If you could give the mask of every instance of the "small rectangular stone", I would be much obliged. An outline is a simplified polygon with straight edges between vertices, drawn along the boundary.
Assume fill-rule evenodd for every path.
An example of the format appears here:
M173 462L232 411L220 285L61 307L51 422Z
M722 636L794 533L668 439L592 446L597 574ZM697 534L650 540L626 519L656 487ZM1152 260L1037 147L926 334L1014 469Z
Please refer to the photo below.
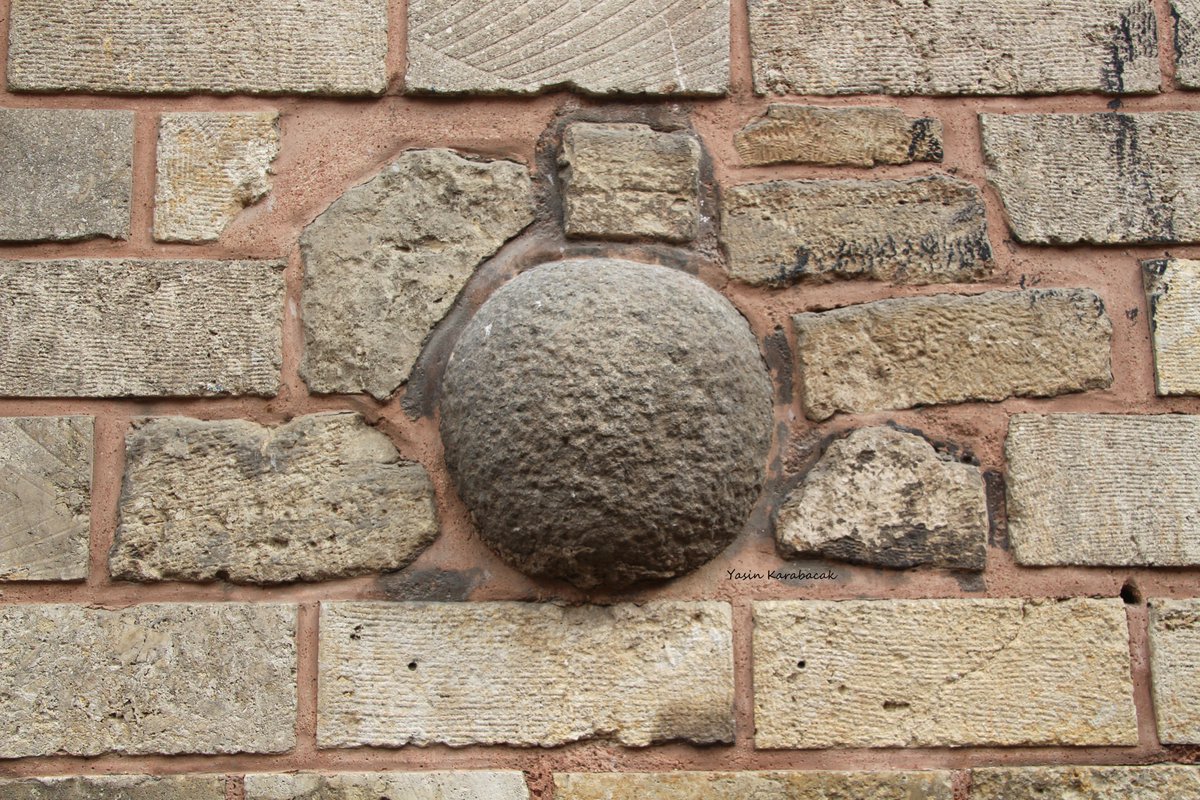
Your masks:
M0 758L57 755L92 756L110 752L141 754L285 752L295 743L296 688L295 605L273 604L208 603L142 605L114 611L71 605L19 605L0 608L0 698Z
M1144 280L1147 293L1154 352L1156 388L1158 395L1200 395L1200 260L1168 259L1143 262Z
M1200 88L1200 0L1171 0L1170 8L1174 26L1174 52L1176 64L1175 78L1182 87L1190 89Z
M1017 562L1026 565L1190 566L1200 564L1200 460L1200 415L1021 414L1011 418L1006 445L1008 533Z
M9 37L8 84L13 91L71 91L125 93L305 93L329 95L375 95L386 88L387 0L252 0L217 0L203 3L181 0L12 0Z
M885 300L821 312L809 312L793 316L804 405L808 417L819 421L839 412L863 412L967 401L997 401L1012 396L1041 397L1108 387L1111 383L1110 356L1111 325L1099 296L1084 289L1047 289L962 296L942 295Z
M859 278L909 284L969 282L986 278L994 269L982 195L975 185L942 175L899 181L819 180L770 182L732 187L723 200L721 237L729 257L731 277L755 285L781 286L804 280L818 281Z
M979 768L971 770L971 800L1027 800L1059 798L1063 800L1183 800L1200 797L1200 767L1172 764L1149 766L1090 767L1086 766L999 768Z
M93 423L92 417L27 417L0 419L0 581L65 581L86 579L88 567Z
M405 800L528 800L530 796L523 772L516 771L434 771L430 772L392 772L317 774L310 773L272 774L251 774L245 776L245 800L297 800L301 798L319 798L323 800L363 800L370 798Z
M1163 744L1200 744L1200 684L1197 680L1200 668L1200 600L1151 599L1150 604L1150 649L1154 707L1159 739Z
M871 167L882 164L895 165L917 162L939 162L943 159L942 126L938 120L926 117L910 118L897 108L856 107L834 108L789 104L770 104L766 113L735 134L735 147L742 162L748 165L791 163Z
M1125 610L1121 600L1032 601L1019 599L943 600L819 601L756 601L753 634L756 747L765 749L849 747L934 747L978 745L1135 745L1138 741Z
M1009 95L1078 92L1140 93L1160 90L1156 16L1150 0L946 0L938 2L915 0L749 0L749 19L755 91L816 95L860 94L933 95Z
M283 304L283 263L271 261L215 261L77 260L69 261L0 261L0 334L6 346L0 350L0 395L33 397L60 396L81 397L245 394L274 395L279 385Z
M324 747L499 744L552 746L589 738L606 738L635 748L673 739L705 743L733 741L733 667L731 607L721 602L657 602L635 605L569 607L509 602L467 603L400 603L336 602L321 606L318 717L318 745Z
M555 800L742 800L749 798L756 800L883 800L954 800L950 771L897 771L857 772L813 771L767 771L759 772L574 773L555 773Z
M161 776L139 775L118 775L114 776L56 777L0 780L0 800L224 800L226 779L223 775L181 775Z

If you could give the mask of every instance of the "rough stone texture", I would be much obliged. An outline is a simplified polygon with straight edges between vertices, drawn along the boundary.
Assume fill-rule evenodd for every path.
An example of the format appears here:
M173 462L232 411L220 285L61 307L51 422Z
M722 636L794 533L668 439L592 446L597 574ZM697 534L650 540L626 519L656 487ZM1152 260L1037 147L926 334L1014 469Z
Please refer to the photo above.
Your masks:
M293 748L296 707L295 605L222 603L141 605L114 612L71 605L17 605L0 608L0 696L7 698L0 706L0 758L63 754L89 756L110 752L137 754L283 752Z
M701 149L697 138L686 132L662 133L640 124L606 124L574 123L565 129L561 162L563 167L565 229L568 236L613 239L657 238L675 242L688 242L697 236L699 221L699 176Z
M1120 600L1077 599L1061 602L1012 599L948 600L818 601L775 601L754 603L754 668L756 743L757 748L893 747L988 745L1135 745L1138 740L1124 606Z
M994 266L986 229L985 209L980 191L975 185L941 175L901 181L816 180L812 181L778 181L734 187L725 194L722 215L722 240L729 255L729 269L732 277L748 283L781 286L804 280L824 281L839 278L863 278L913 284L975 281L990 276Z
M742 162L748 165L795 163L870 167L881 164L907 164L915 162L939 162L943 159L942 124L934 118L909 118L898 108L857 107L835 108L789 104L771 104L764 115L749 124L735 135L735 147Z
M170 776L119 775L115 776L37 778L0 780L0 800L225 800L225 777L221 775L176 775Z
M109 562L112 576L125 580L211 580L222 577L235 582L258 583L324 579L403 568L434 540L437 533L432 484L422 465L402 459L389 439L353 413L307 415L275 429L240 420L210 422L181 418L143 420L128 437L119 525Z
M1008 465L1008 534L1017 562L1026 565L1128 565L1179 566L1200 564L1200 465L1195 456L1200 444L1200 416L1059 414L1021 415L1011 418L1006 446Z
M0 396L135 396L245 394L273 395L279 386L283 292L282 263L261 261L202 261L80 260L72 261L0 261Z
M200 242L214 241L242 209L265 196L270 187L269 168L279 149L278 113L167 113L162 116L159 127L157 181L154 218L154 238L159 241Z
M491 93L530 93L561 86L593 94L652 94L721 95L727 90L729 77L729 0L701 0L682 4L665 0L599 0L583 4L541 0L518 3L494 0L470 4L449 4L441 0L409 0L407 89L411 91Z
M864 800L953 800L951 773L944 771L910 772L844 772L824 771L776 772L704 772L555 774L555 800L731 800Z
M0 241L76 240L102 236L121 239L129 237L132 182L133 112L119 111L22 109L0 109L0 198Z
M582 587L675 577L711 559L741 532L759 489L772 429L772 391L755 339L746 322L726 299L693 277L672 269L611 259L560 261L527 271L496 292L461 334L445 373L440 419L446 462L486 544L525 573L563 578Z
M1172 0L1170 4L1174 27L1174 46L1176 61L1176 79L1182 87L1194 89L1200 88L1200 0Z
M1200 261L1177 259L1142 262L1147 293L1154 350L1156 389L1159 395L1200 395Z
M320 747L364 746L504 744L553 746L596 736L628 746L645 746L659 741L732 742L733 669L731 609L726 603L655 602L639 605L561 607L547 604L500 603L322 603L320 626L320 668L317 736Z
M81 580L87 577L88 564L93 420L89 417L27 417L0 419L0 580Z
M885 427L862 428L831 444L800 485L788 496L778 515L776 534L781 551L790 556L816 556L889 567L904 568L926 564L957 569L982 570L985 566L988 520L984 483L978 468L941 455L922 437Z
M991 95L1102 91L1114 93L1158 91L1160 84L1155 13L1150 0L951 0L942 3L919 0L749 0L749 13L755 89L759 92L807 94Z
M979 768L971 770L972 781L971 800L1012 800L1061 798L1068 800L1176 800L1200 797L1200 769L1193 766L1163 764L1143 767L1088 767L1084 766L1005 768Z
M441 771L437 772L411 772L341 773L330 775L306 774L252 774L245 777L245 800L376 800L380 798L394 798L398 800L529 800L530 795L523 773L518 771Z
M1001 195L1013 233L1019 241L1044 244L1191 242L1200 241L1200 148L1195 144L1200 134L1200 113L1182 112L1081 114L980 115L989 178Z
M204 3L176 0L13 0L10 18L8 80L10 89L28 91L142 92L147 93L310 93L336 95L381 94L386 87L387 0L310 0L301 3L284 0L213 0Z
M1197 668L1200 663L1200 600L1179 600L1153 599L1150 604L1150 642L1154 705L1159 739L1164 744L1200 744L1200 685L1196 684Z
M404 153L377 177L346 192L306 229L300 241L306 276L302 302L306 343L301 372L311 391L326 393L369 393L382 400L405 382L428 333L444 316L477 266L533 220L532 184L524 166L509 161L471 162L448 150L418 150Z
M1111 383L1110 356L1111 325L1099 296L1083 289L1051 289L1010 292L992 292L970 296L943 295L885 300L823 312L793 316L806 414L821 421L838 411L861 412L973 400L996 401L1011 396L1048 396L1108 387Z

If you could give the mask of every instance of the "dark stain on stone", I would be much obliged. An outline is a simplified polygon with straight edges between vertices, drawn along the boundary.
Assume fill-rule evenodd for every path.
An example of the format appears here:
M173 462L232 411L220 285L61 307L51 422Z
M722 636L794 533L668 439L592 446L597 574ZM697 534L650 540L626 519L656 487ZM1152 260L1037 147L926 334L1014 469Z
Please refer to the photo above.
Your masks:
M1125 92L1125 69L1139 58L1153 58L1157 53L1157 20L1153 9L1148 3L1138 2L1121 14L1110 38L1108 62L1103 66L1101 78L1104 88L1109 91L1119 93Z
M378 577L377 584L380 591L393 601L434 601L455 602L468 601L473 590L484 582L485 574L479 567L466 570L455 571L432 569L386 573Z
M1128 194L1130 207L1144 209L1147 229L1141 239L1148 242L1171 242L1176 240L1173 205L1159 197L1151 171L1142 156L1141 135L1135 115L1115 113L1107 116L1111 122L1113 135L1111 150L1124 191Z
M907 525L887 526L879 530L881 541L867 546L859 538L843 537L826 542L813 555L852 563L899 569L930 565L960 570L983 570L986 560L986 549L983 542L968 542L960 533L942 526L931 528L920 522Z
M764 354L767 365L774 378L774 382L776 389L776 403L786 405L791 403L794 387L794 373L792 353L788 344L785 331L780 327L776 327L772 333L765 338L764 345Z
M910 161L937 162L943 162L944 154L942 142L934 133L936 122L933 118L923 117L913 121L911 127L911 137L907 154Z
M1135 307L1127 309L1125 313L1126 318L1131 321L1136 321L1139 315L1139 309Z
M1004 476L996 470L986 470L983 474L988 516L988 545L1008 550L1007 531L1006 500L1006 486Z
M955 572L953 575L961 590L970 593L980 593L987 591L986 581L983 574L975 572Z
M1196 38L1196 26L1190 21L1184 18L1180 13L1176 2L1170 2L1170 12L1173 28L1173 40L1172 44L1176 63L1180 64L1193 52Z

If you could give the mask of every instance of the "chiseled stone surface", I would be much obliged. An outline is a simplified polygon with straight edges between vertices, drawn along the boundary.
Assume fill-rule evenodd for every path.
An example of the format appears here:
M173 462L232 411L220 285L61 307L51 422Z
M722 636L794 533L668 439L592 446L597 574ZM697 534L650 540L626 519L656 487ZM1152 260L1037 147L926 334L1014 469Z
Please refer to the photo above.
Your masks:
M307 228L300 239L305 273L302 315L306 340L301 372L311 391L323 393L368 393L383 400L406 381L429 332L445 316L476 267L534 219L531 180L525 166L509 161L472 162L447 149L407 151L371 180L347 191Z
M839 411L862 412L974 400L995 401L1012 396L1048 396L1108 387L1111 383L1110 354L1111 325L1099 296L1084 289L1050 289L1008 292L990 292L973 296L941 295L885 300L822 312L809 312L793 316L806 414L819 421Z
M823 771L766 771L758 772L555 773L555 800L728 800L809 800L863 800L953 800L951 773L947 771L889 771L855 772Z
M926 564L956 569L982 570L985 564L988 523L985 489L979 468L940 454L922 437L887 427L862 428L832 443L779 510L776 533L780 549L790 556L815 556L888 567L903 568Z
M1200 600L1153 599L1150 603L1150 635L1151 667L1155 714L1160 742L1168 744L1200 744L1200 686L1197 682L1197 666L1200 662Z
M1150 315L1150 326L1153 342L1157 394L1162 395L1200 395L1200 261L1179 259L1142 262Z
M0 780L0 800L225 800L225 775L198 774L161 776L135 775L35 778Z
M472 771L341 773L325 775L308 773L290 774L250 774L245 777L245 800L374 800L378 798L393 798L397 800L529 800L530 796L523 772L517 771Z
M415 558L437 535L432 483L422 465L402 459L388 437L351 412L303 416L277 428L266 428L244 420L204 421L175 417L141 420L128 436L119 525L109 563L113 577L124 580L211 580L218 578L247 583L317 580L403 568Z
M792 104L771 104L765 114L735 134L734 144L741 161L748 165L793 163L871 167L882 164L894 165L918 162L939 162L943 159L942 124L934 118L909 118L899 108L857 107L832 108Z
M114 611L71 605L14 605L0 608L0 696L7 698L0 706L0 758L62 754L90 756L108 752L139 754L282 752L292 749L295 739L296 686L295 605L276 604L205 603L141 605Z
M1176 79L1182 87L1193 89L1200 88L1200 0L1171 0L1170 6L1174 24L1174 46L1176 61Z
M380 95L386 86L387 0L256 0L249 8L243 0L105 0L13 0L10 19L8 76L9 88L20 91L56 91L172 93L306 93L336 95Z
M729 81L729 0L699 0L682 4L668 0L594 0L584 4L539 0L517 3L499 0L452 4L439 0L410 0L408 7L408 69L405 83L408 91L492 93L530 93L562 86L591 94L724 95Z
M564 198L565 229L568 236L613 239L655 238L684 243L697 237L699 221L699 176L701 149L696 137L686 132L661 133L645 125L573 123L564 131L561 161L565 185Z
M0 109L0 197L4 197L0 222L0 241L75 240L97 237L128 238L130 228L130 202L132 187L133 112L123 111L24 109Z
M634 605L568 607L508 602L436 603L335 602L321 604L318 733L320 747L365 746L504 744L552 746L599 736L632 747L663 741L730 742L733 738L733 669L731 608L721 602L656 602Z
M237 113L168 113L163 115L159 125L157 180L154 217L154 238L159 241L186 242L206 242L216 240L227 225L243 208L264 197L270 188L269 167L279 149L278 113L241 112Z
M1007 468L1008 533L1017 562L1026 565L1123 565L1183 566L1200 564L1200 464L1195 457L1200 444L1200 416L1184 415L1021 414L1011 418L1006 445Z
M722 240L729 255L729 269L732 277L748 283L781 286L804 280L824 281L839 278L860 278L915 284L977 281L990 275L994 266L987 234L985 208L978 186L942 175L900 181L838 180L775 181L733 187L725 193L722 214Z
M283 304L283 263L271 261L233 261L73 260L65 261L0 261L0 396L141 396L244 394L274 395L279 385Z
M1151 0L949 0L943 2L856 0L749 0L749 18L755 88L759 93L830 94L1009 95L1078 92L1156 92L1160 85L1156 18Z
M971 770L971 800L1027 800L1058 798L1073 800L1175 800L1200 797L1200 767L1159 763L1152 766L1091 767L1085 766L1053 767L979 768Z
M91 417L25 417L0 419L0 580L81 580L87 577L88 564L93 421Z
M1014 236L1020 241L1039 244L1186 243L1200 240L1200 113L1175 111L1150 113L1042 114L980 115L989 178L1001 195Z
M893 747L989 745L1136 745L1138 738L1124 605L1118 600L1075 599L1061 602L1013 599L947 600L813 601L770 601L754 603L754 667L756 746L760 748Z

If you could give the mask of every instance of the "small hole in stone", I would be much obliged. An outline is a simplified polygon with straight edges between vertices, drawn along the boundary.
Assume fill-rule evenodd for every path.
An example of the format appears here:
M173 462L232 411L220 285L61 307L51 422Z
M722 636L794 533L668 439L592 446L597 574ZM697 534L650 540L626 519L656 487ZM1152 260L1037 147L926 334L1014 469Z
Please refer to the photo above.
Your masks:
M407 666L410 671L415 671L418 665L416 661L410 661Z
M799 668L802 669L806 667L806 660L800 659L802 660L798 660L796 665L798 669Z
M1127 580L1122 587L1120 591L1120 597L1126 604L1133 605L1141 604L1143 598L1135 583L1131 580Z

